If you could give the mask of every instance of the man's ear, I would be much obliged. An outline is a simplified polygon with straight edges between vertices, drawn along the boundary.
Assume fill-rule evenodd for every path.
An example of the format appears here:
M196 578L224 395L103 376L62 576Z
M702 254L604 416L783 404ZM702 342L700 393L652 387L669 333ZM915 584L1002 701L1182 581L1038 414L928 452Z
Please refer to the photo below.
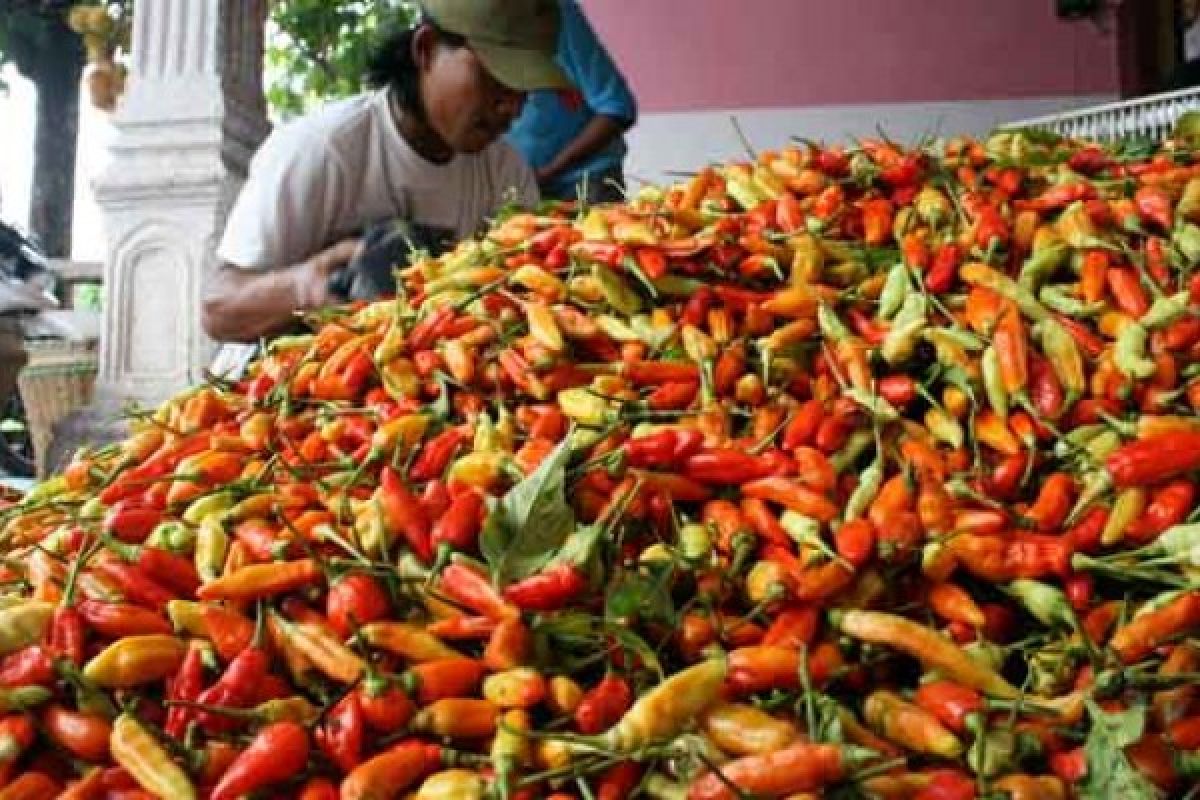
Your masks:
M420 25L415 31L411 39L412 59L419 72L427 72L431 65L437 44L437 32L429 25Z

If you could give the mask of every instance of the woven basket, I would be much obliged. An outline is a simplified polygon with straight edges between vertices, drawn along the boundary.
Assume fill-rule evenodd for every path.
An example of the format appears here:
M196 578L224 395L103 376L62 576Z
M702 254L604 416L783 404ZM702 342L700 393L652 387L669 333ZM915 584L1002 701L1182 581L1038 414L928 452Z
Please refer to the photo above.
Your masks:
M90 404L98 368L98 359L95 343L76 343L56 340L50 343L33 341L25 343L30 359L20 372L17 380L34 450L38 477L45 477L45 462L55 424L69 413Z

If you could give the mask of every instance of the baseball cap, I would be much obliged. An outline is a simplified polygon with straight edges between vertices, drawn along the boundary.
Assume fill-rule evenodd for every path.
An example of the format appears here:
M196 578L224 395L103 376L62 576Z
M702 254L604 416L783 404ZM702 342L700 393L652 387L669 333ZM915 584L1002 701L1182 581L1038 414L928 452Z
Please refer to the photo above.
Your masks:
M440 29L462 36L494 78L510 88L522 91L571 88L571 82L554 59L560 27L560 13L557 0L420 0L421 9Z

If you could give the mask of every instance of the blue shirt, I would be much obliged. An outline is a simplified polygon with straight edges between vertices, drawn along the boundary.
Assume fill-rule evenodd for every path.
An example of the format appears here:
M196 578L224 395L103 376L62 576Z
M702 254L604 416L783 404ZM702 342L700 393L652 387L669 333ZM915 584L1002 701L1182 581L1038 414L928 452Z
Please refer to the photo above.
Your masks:
M597 114L618 118L632 125L637 115L636 101L624 78L599 40L575 0L560 0L561 26L556 59L582 96L582 103L572 103L568 95L555 91L537 91L529 93L522 113L514 123L506 138L534 169L547 165ZM547 188L554 193L570 192L586 173L595 174L621 164L627 151L624 137L618 136L609 145L555 178Z

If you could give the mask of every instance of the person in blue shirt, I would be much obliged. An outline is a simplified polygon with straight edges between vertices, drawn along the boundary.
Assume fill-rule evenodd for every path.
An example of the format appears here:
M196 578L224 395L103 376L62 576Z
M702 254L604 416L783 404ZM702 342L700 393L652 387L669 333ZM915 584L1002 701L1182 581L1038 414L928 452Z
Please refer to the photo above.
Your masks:
M627 149L623 134L635 123L637 115L636 101L625 79L600 41L575 0L560 0L561 22L556 58L578 92L541 90L528 93L523 111L511 127L507 140L534 169L543 198L580 199L593 203L622 200L624 184L623 162ZM587 195L580 197L579 190L585 186Z

